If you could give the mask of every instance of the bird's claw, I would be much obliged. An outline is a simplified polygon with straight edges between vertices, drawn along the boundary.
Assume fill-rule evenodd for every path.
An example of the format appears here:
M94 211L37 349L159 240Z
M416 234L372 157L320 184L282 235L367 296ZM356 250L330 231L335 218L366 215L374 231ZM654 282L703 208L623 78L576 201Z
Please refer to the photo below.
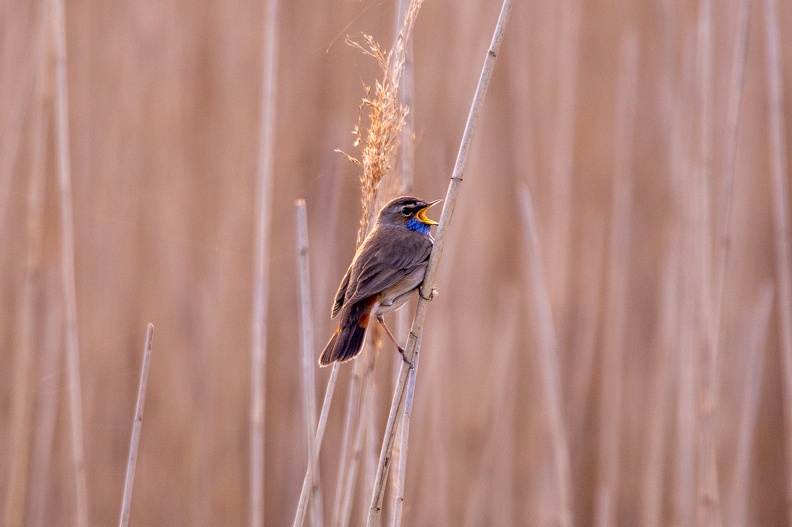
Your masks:
M398 350L402 358L402 359L409 367L411 369L414 367L413 362L409 361L405 355L405 349L400 346L398 346Z
M432 288L430 293L429 293L428 297L424 295L420 287L418 292L420 297L425 300L430 301L434 298L434 296L438 294L438 291L434 288Z

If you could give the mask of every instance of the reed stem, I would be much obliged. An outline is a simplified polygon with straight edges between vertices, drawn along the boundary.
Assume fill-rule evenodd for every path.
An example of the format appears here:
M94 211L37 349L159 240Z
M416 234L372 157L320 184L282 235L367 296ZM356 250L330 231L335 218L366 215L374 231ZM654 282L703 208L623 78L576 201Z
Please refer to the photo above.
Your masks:
M258 168L255 212L256 210L253 288L253 303L251 327L251 367L249 471L249 521L251 527L262 527L264 523L264 427L265 413L267 325L269 282L269 260L268 249L270 245L272 176L274 161L274 148L276 116L276 86L278 31L278 0L268 0L266 4L266 15L263 32L263 51L262 100L259 143L258 148Z
M149 370L154 325L149 322L147 329L136 404L128 458L119 527L127 527L129 522L131 503L141 430L142 426L144 406Z
M504 0L491 44L487 53L463 134L457 158L445 200L433 249L427 268L411 329L404 354L406 360L401 365L384 434L367 521L367 527L378 525L381 514L386 479L388 474L395 435L395 424L400 412L405 393L407 378L414 365L408 365L412 360L416 350L418 341L422 335L428 304L427 299L432 292L445 239L446 228L453 214L465 165L472 140L473 134L494 67L496 58L501 44L512 5L512 0Z

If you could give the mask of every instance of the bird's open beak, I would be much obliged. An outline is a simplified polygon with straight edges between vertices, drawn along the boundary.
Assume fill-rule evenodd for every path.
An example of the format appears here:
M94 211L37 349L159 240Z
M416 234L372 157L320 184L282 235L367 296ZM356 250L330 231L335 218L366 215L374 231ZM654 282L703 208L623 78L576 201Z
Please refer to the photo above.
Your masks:
M439 223L433 220L429 219L426 215L426 211L433 206L442 201L442 199L438 199L428 203L427 205L418 211L416 215L417 219L425 224L430 225L439 225Z

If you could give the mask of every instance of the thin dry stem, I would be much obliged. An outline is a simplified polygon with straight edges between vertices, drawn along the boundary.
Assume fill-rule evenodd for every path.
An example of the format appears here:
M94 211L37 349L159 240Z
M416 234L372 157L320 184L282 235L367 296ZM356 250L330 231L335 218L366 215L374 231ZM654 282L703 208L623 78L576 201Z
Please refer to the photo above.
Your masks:
M660 524L663 499L663 471L667 455L668 431L668 416L671 399L671 375L674 363L673 352L678 341L678 326L679 322L677 310L679 303L680 285L679 238L678 234L669 246L664 264L660 311L659 316L659 331L658 346L660 350L660 359L652 379L647 439L648 443L642 490L642 526L652 527Z
M57 165L60 197L62 286L64 291L67 368L67 375L69 391L70 429L75 480L76 524L80 527L89 526L85 465L80 367L76 290L73 210L70 165L66 41L66 23L63 0L53 0L53 15L55 55L55 85L56 143Z
M300 316L301 326L301 342L303 366L302 370L303 392L303 412L306 422L309 479L312 491L311 512L311 523L314 527L323 525L323 503L318 473L318 459L314 454L313 447L314 432L316 425L316 398L314 366L314 328L311 307L310 267L306 203L304 199L299 199L295 202L297 262L299 273Z
M713 279L712 275L710 182L712 170L713 98L712 91L712 6L710 0L702 0L698 17L698 86L699 147L697 163L696 214L694 229L698 249L696 257L698 269L698 291L695 338L697 359L699 364L698 378L697 439L697 498L696 517L699 525L716 526L721 524L716 458L715 431L715 409L717 402L717 350L712 339L712 293Z
M313 452L316 459L318 458L326 426L340 365L336 362L333 366L328 380L314 440ZM306 469L293 527L301 527L304 521L306 511L310 494L310 477L309 470ZM309 460L309 464L313 461Z
M416 346L416 351L413 360L414 367L411 371L408 380L404 411L401 422L401 434L399 446L400 450L399 453L397 469L397 478L394 501L394 519L393 523L394 527L398 527L401 525L403 510L405 481L406 477L406 467L409 443L410 422L415 388L415 382L418 362L420 357L420 341Z
M512 0L504 0L491 44L487 53L463 134L458 155L445 200L433 249L427 268L413 322L404 353L406 361L402 363L392 401L383 439L367 522L368 527L378 525L381 514L386 480L389 469L395 433L395 423L399 416L404 397L407 379L411 367L406 363L412 360L418 341L421 337L428 306L429 295L432 291L445 239L445 232L454 210L473 134L498 53L512 5Z
M618 90L614 176L612 196L610 235L610 249L607 268L606 312L611 315L606 321L603 339L604 343L603 372L610 377L603 380L600 411L602 423L599 441L599 486L596 498L596 523L602 527L617 524L617 495L619 486L621 426L623 399L623 371L627 314L627 301L626 294L628 282L632 207L632 189L631 160L633 153L636 102L638 90L638 66L639 52L637 34L631 31L622 40L620 59L621 68Z
M339 465L334 508L334 526L340 526L345 502L345 493L347 488L348 468L352 456L355 433L354 423L361 417L355 413L360 411L362 392L361 386L363 371L363 361L355 361L347 397L347 401L341 448L339 458Z
M784 436L786 455L786 469L787 481L792 481L792 258L790 254L790 236L788 172L787 167L787 139L784 121L783 87L777 0L765 0L764 7L765 35L768 100L768 110L772 179L773 218L775 235L775 260L777 279L779 310L778 325L779 329L784 385ZM788 510L792 506L792 485L786 485Z
M750 499L750 472L760 398L764 365L765 350L774 297L774 284L768 283L763 288L752 314L746 333L743 337L738 356L747 358L745 373L742 402L739 415L735 467L729 495L730 512L729 516L733 525L739 527L747 525L747 512Z
M149 370L154 325L149 323L147 327L140 378L130 444L120 518L119 527L126 527L129 523L130 511L140 436L142 426L144 406Z
M370 35L363 35L366 46L347 38L347 43L376 60L383 74L383 80L376 82L373 90L367 86L363 87L366 95L360 107L358 123L354 130L355 138L354 146L361 148L361 155L359 159L347 154L348 158L362 168L361 180L362 192L361 198L362 212L357 239L357 247L361 244L371 225L379 195L380 184L390 169L390 158L400 136L408 110L398 99L399 85L414 24L422 0L412 0L407 9L402 26L392 50L386 54ZM347 408L334 511L335 524L346 524L350 515L352 494L359 464L356 454L360 444L357 440L353 443L350 439L364 433L363 418L372 414L361 410L361 398L357 395L372 382L373 354L369 348L366 363L356 361ZM364 112L368 117L368 125L364 136L362 123Z
M352 440L348 459L345 465L346 470L339 475L344 477L339 502L339 515L336 527L345 527L350 524L351 519L354 491L357 481L357 477L363 451L363 437L368 427L369 421L365 418L372 403L371 398L371 383L367 382L368 371L364 371L360 377L360 392L359 401L356 408L348 410L357 410L357 418L345 424L349 427ZM368 349L368 356L373 356L372 349ZM365 365L365 361L360 359L359 363Z
M35 111L37 89L42 73L35 68L30 68L23 80L9 74L5 74L0 85L0 93L8 94L5 84L15 84L17 88L16 93L12 100L4 105L5 110L0 118L0 123L4 123L0 137L0 224L7 225L6 213L10 200L14 166L17 160L24 133L24 124L31 110ZM51 41L48 30L53 22L49 9L48 2L41 2L40 26L37 30L37 34L42 34L42 38L37 39L35 48L31 54L32 63L43 65L47 63L42 59L50 53ZM4 242L3 236L7 235L8 229L4 229L0 236L0 242ZM0 243L0 250L6 247L7 243Z
M406 116L400 139L399 161L398 165L400 177L399 195L413 195L415 161L414 112L409 111ZM413 47L411 39L406 46L406 52L402 77L398 94L400 104L407 108L412 108L414 95L413 70ZM409 313L407 309L399 309L395 315L396 321L394 329L396 335L403 335L407 333L409 325ZM396 27L397 37L405 19L411 3L409 0L398 0L397 5L398 18ZM401 449L397 446L393 453L400 471L406 464L401 461ZM398 501L399 497L396 490L392 498L394 503L392 509L394 517L392 523L396 522L396 504L401 511L401 505ZM392 488L398 489L398 482L403 474L393 472ZM398 373L398 363L402 358L398 356L393 361L394 373Z
M262 96L256 200L256 212L253 289L253 303L251 327L252 334L251 338L250 453L249 519L251 527L261 527L264 523L264 431L267 325L269 278L269 267L268 248L270 244L271 216L272 174L274 160L274 138L276 119L276 86L278 31L277 19L278 11L278 0L268 0L266 7L266 18L264 30Z
M552 204L550 224L552 230L549 239L549 260L552 264L549 277L551 292L556 292L558 301L565 302L572 224L572 189L574 150L574 135L578 81L577 83L580 46L581 5L578 0L568 0L563 2L559 32L562 37L558 40L557 59L557 75L558 97L556 107L556 120L552 148Z
M557 513L556 524L563 527L572 525L571 498L571 474L568 441L565 428L558 361L558 342L553 321L548 286L542 262L541 247L531 198L528 188L524 186L521 195L521 210L527 255L531 289L530 294L537 312L540 337L539 357L545 402L548 413L550 434L552 439L557 500Z
M31 128L32 160L27 197L27 222L25 268L16 332L14 360L11 420L11 463L5 517L6 525L23 525L24 519L25 503L27 488L33 405L33 395L30 385L34 372L36 298L40 288L43 235L44 158L46 153L45 132L49 125L50 115L44 108L50 109L52 90L48 61L39 56L34 103L34 122ZM38 39L49 42L49 34L45 32ZM39 46L48 50L48 46Z
M601 316L601 302L603 279L603 265L605 250L605 241L606 226L603 218L598 217L591 220L590 235L586 236L586 241L581 260L588 263L580 267L581 276L580 283L585 285L580 301L582 317L578 322L580 337L574 348L574 365L571 369L571 378L567 384L568 392L566 405L569 428L568 436L574 445L574 439L584 437L583 430L585 423L586 401L591 395L595 369L594 362Z
M738 15L738 32L733 58L727 114L726 131L727 136L725 146L723 172L719 197L719 213L717 225L717 245L714 257L715 271L714 296L712 302L712 326L710 339L717 355L719 344L722 302L727 264L731 242L731 218L739 125L739 120L747 58L749 19L751 0L740 0Z
M58 417L58 404L61 385L61 376L57 374L62 368L62 357L61 348L62 344L63 308L59 289L60 275L53 266L49 270L45 289L47 292L45 312L40 344L41 356L38 379L38 399L36 407L36 426L32 445L31 482L27 498L25 525L40 527L46 526L47 508L39 506L42 503L50 503L49 488L56 475L53 469L53 453Z
M675 101L668 145L671 162L671 188L678 207L678 212L675 216L675 228L678 232L682 266L677 353L674 358L678 386L676 416L676 454L672 502L672 516L674 525L690 525L694 520L695 490L695 446L696 430L695 407L695 382L696 362L694 358L694 321L696 313L696 294L697 282L695 264L696 242L688 227L695 221L695 202L693 198L693 173L690 160L692 156L686 148L692 141L693 119L683 119L693 113L689 103L691 98L679 96ZM691 38L686 41L683 50L681 85L687 94L693 85L695 65L695 44Z
M373 483L378 459L379 439L378 422L378 394L375 388L375 368L376 362L383 348L383 328L377 324L372 334L372 342L369 359L367 361L368 367L365 378L367 384L366 401L366 407L363 415L365 419L365 448L363 452L364 460L363 467L363 480L364 486L360 495L365 498L373 487ZM360 499L360 517L365 516L367 511L366 499Z

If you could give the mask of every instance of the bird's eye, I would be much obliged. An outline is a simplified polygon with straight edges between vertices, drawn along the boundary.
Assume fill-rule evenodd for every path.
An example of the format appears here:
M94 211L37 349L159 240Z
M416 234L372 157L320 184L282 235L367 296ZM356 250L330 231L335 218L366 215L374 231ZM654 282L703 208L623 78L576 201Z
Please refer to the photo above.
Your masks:
M406 216L410 216L411 214L411 209L408 207L406 206L401 208L401 213Z

